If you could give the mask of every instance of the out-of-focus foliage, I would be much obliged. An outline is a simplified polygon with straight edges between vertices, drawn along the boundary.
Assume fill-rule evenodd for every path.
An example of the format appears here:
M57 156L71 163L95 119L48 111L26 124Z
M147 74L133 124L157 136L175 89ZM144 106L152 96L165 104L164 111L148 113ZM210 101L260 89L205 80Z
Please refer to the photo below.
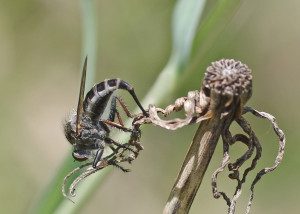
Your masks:
M75 1L42 1L34 0L26 1L17 0L13 1L0 1L0 84L0 93L2 100L0 104L0 133L1 151L0 162L2 167L0 189L1 210L5 213L25 213L53 177L64 158L69 152L69 146L62 133L62 121L68 111L76 106L81 54L81 23L79 4ZM287 152L283 163L277 171L263 178L262 182L258 183L252 213L295 213L299 208L298 198L300 172L296 169L300 163L298 156L299 146L297 140L300 136L297 130L299 118L297 93L300 89L298 82L299 76L299 57L300 30L298 26L300 2L295 1L265 0L244 1L228 26L217 37L217 41L210 46L202 62L197 63L183 78L175 94L165 100L165 103L173 102L174 98L185 94L189 90L198 88L205 68L209 62L221 58L237 58L250 66L253 70L254 82L254 94L249 104L260 110L264 110L274 114L287 136ZM140 97L146 94L167 60L171 50L170 22L174 1L97 1L99 37L99 52L96 79L100 80L111 77L119 77L133 84ZM132 172L125 175L116 169L89 201L82 211L88 213L102 212L107 213L160 213L167 198L196 127L192 126L175 132L170 132L149 126L143 129L143 141L145 149L132 167ZM221 148L218 148L190 213L225 213L226 207L223 201L212 199L210 184L210 174L221 161ZM265 158L260 161L259 167L263 167L272 163L277 149L277 143L270 126L264 121L252 120L264 147ZM238 213L243 209L249 196L245 190ZM227 190L233 186L226 182L223 188ZM237 147L237 151L242 151L243 147ZM206 12L211 7L207 5Z

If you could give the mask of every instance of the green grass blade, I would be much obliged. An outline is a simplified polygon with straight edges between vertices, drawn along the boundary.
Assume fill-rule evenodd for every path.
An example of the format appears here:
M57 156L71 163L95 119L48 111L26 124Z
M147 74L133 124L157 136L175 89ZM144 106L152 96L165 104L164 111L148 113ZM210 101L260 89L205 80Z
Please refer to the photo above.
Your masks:
M95 4L95 0L80 0L80 3L82 11L82 28L83 36L82 45L83 49L82 54L82 61L87 55L88 57L88 69L86 82L85 91L87 91L91 89L95 82L97 55L97 30L96 17Z
M86 85L85 84L86 91L90 89L93 85L95 81L95 73L97 49L96 22L96 16L94 4L94 0L80 0L82 11L82 22L83 42L82 44L83 48L82 57L83 60L87 54L88 56L88 69ZM55 176L54 176L52 181L43 194L33 209L31 213L37 213L50 214L54 213L56 209L62 205L60 204L66 200L62 195L61 190L61 186L64 178L66 174L76 167L81 164L74 162L72 156L65 157L66 158Z
M45 214L49 213L53 213L55 209L59 206L62 200L64 200L63 196L61 193L61 189L60 187L64 178L65 174L72 170L72 169L76 167L72 162L71 158L67 157L63 163L64 163L54 177L54 178L50 184L47 188L42 196L33 209L30 213L41 213Z
M233 17L243 1L244 0L218 0L216 2L206 18L203 20L195 37L192 53L192 58L196 58L195 61L201 60L210 48L215 41L220 35L221 33L226 27Z
M177 81L180 74L186 67L187 62L191 53L192 45L197 31L196 30L199 24L201 15L203 11L205 4L206 0L178 0L175 6L172 19L172 52L169 61L156 80L146 96L143 102L144 105L147 105L155 103L157 105L174 90Z
M179 63L177 71L178 72L182 71L187 62L189 58L196 31L205 5L206 0L178 0L174 10L172 21L172 39L173 39L171 60Z

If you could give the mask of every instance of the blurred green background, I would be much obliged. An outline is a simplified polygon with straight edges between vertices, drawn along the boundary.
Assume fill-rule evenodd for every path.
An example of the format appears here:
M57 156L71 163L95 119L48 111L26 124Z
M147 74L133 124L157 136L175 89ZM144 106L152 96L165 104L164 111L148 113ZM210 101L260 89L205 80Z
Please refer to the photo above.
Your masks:
M63 136L62 123L72 108L76 106L81 66L82 34L80 5L78 1L64 1L20 0L8 1L0 0L0 96L0 132L1 154L0 201L1 213L28 213L52 179L65 157L70 155L70 146ZM300 189L299 155L299 122L298 101L300 70L300 29L298 21L300 17L300 2L295 0L248 0L242 4L233 18L196 64L182 79L175 92L165 100L164 106L173 102L176 97L183 96L190 90L198 89L205 69L211 61L223 58L234 58L242 61L252 68L254 79L254 94L248 104L258 109L275 115L281 128L285 131L287 138L287 149L283 164L273 173L264 177L257 185L252 213L296 213L300 208L298 193ZM175 1L117 0L119 1L97 1L95 5L97 14L98 46L96 82L112 77L119 77L126 80L134 86L139 97L143 97L147 92L166 63L170 55L171 41L170 23ZM142 141L145 149L131 167L132 172L125 174L118 170L114 169L79 212L84 213L161 213L197 126L193 125L174 132L148 126L143 128ZM221 143L217 149L192 207L191 213L226 213L225 201L212 199L210 176L221 160ZM252 117L248 117L262 142L264 153L257 170L273 163L278 146L271 127L267 122ZM243 213L249 196L248 182L238 203L237 213ZM224 182L222 189L229 190L233 188L232 183ZM209 1L204 13L206 15L214 1ZM235 147L241 152L243 148Z

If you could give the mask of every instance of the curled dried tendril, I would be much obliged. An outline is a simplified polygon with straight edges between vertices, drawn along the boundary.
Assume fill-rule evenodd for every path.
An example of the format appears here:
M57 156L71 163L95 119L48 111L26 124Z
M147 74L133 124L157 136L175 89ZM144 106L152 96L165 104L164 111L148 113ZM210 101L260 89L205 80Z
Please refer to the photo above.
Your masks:
M164 109L158 108L153 105L149 105L149 117L143 117L139 120L136 121L136 124L142 124L149 123L171 130L175 130L189 124L200 122L211 118L218 105L215 98L221 94L223 96L227 98L226 107L230 107L235 99L238 98L241 106L243 106L251 96L252 92L252 81L251 70L244 64L239 61L236 61L232 59L223 59L213 63L207 68L201 90L197 90L188 92L187 96L178 98L175 102ZM182 119L177 118L169 120L162 119L157 115L160 113L167 117L171 112L176 112L184 110L186 117ZM222 113L225 117L226 112Z
M242 187L246 180L248 173L254 170L262 154L262 146L255 133L243 115L249 112L257 117L267 119L272 125L275 132L279 139L279 146L278 153L273 166L264 168L258 172L250 187L251 195L245 212L249 214L254 195L254 186L264 175L275 170L282 161L285 147L285 136L283 132L279 127L274 116L264 112L260 112L250 107L244 107L245 103L248 101L252 94L252 79L251 70L244 64L239 61L231 59L223 59L213 63L208 67L200 90L190 91L186 97L178 98L175 103L168 106L164 109L149 105L149 117L142 117L134 122L137 124L143 124L147 123L156 125L169 130L175 130L190 124L196 123L213 118L219 105L220 99L226 98L225 107L225 112L222 112L221 116L226 116L229 111L235 111L235 116L233 120L228 123L222 131L221 135L223 143L223 157L220 167L216 169L212 176L212 190L214 198L223 198L228 206L228 213L232 214L235 213L236 203L242 192ZM226 169L227 167L229 171L229 178L237 182L234 194L231 198L224 192L218 190L217 179L218 175ZM229 148L238 142L246 145L247 149L244 154L233 162L230 162ZM185 118L163 119L158 115L161 114L166 117L173 112L178 112L183 110L185 114ZM244 133L240 133L233 136L229 130L230 126L234 120L240 126ZM241 172L240 169L252 157L251 165Z
M240 157L237 161L231 164L229 162L229 158L228 151L229 147L226 147L221 165L213 174L212 179L213 194L215 198L218 198L221 194L229 207L228 213L234 213L236 204L236 201L240 195L242 188L243 183L245 183L247 175L250 171L254 169L256 165L262 154L262 148L260 143L251 127L243 117L236 119L236 120L239 125L248 136L245 139L243 143L247 145L248 149L244 155ZM274 116L264 112L260 112L250 107L245 107L243 113L244 114L248 112L252 113L253 115L257 117L266 119L270 121L279 140L279 147L277 156L274 163L272 167L267 167L259 171L253 181L252 181L250 189L251 193L249 201L246 209L246 213L249 213L253 201L254 195L254 188L256 183L266 174L275 170L282 161L284 153L285 145L285 136L283 132L279 127ZM217 190L217 177L218 173L224 170L227 165L230 172L236 176L230 178L237 181L237 185L232 200L224 193ZM256 154L253 159L250 167L246 168L242 175L242 179L239 178L239 171L237 168L241 167L245 161L251 157L253 153L253 147L256 151ZM223 133L222 136L225 143L230 137L225 140L227 134L228 138L228 133ZM239 140L231 138L230 142L241 141L241 137Z

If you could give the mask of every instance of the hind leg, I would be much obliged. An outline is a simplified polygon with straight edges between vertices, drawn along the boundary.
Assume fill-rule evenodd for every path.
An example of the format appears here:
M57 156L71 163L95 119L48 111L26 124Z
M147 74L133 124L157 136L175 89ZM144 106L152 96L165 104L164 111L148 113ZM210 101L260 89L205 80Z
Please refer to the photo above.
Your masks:
M120 99L115 96L113 96L111 102L110 111L108 119L108 121L114 122L115 121L115 117L116 115L118 120L120 124L120 125L124 126L119 112L117 108L117 103L116 101L118 100L120 102L119 100Z
M132 132L132 130L128 128L125 127L122 119L118 110L117 109L117 101L119 102L122 108L128 117L132 117L132 116L125 104L121 99L114 96L113 98L112 96L110 111L108 119L103 121L104 123L108 125L119 129L125 132ZM114 123L116 115L119 123L115 122Z
M102 159L103 151L104 153L104 148L101 148L97 150L96 155L94 159L93 164L92 163L93 168L96 168L97 167L97 163Z

